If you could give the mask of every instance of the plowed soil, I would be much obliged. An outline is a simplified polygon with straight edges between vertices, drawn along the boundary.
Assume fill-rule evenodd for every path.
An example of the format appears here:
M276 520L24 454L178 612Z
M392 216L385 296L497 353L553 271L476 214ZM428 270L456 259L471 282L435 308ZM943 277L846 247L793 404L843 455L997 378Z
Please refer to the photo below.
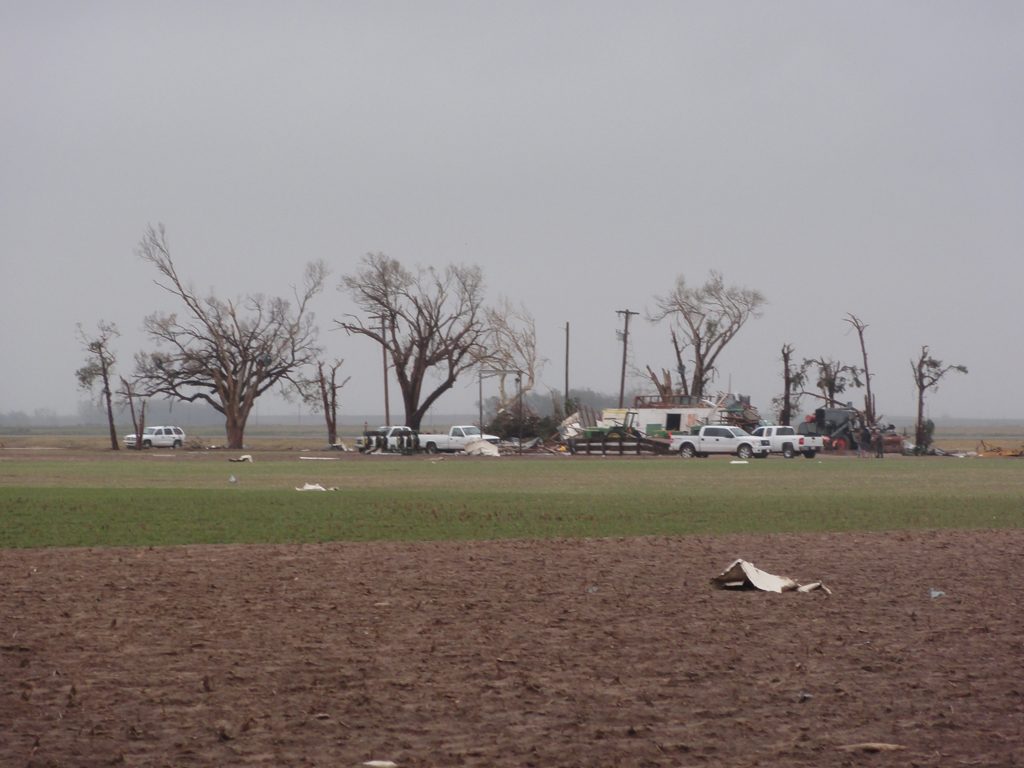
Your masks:
M375 759L403 766L882 766L1019 765L1024 763L1024 620L1019 603L1024 587L1024 531L1005 531L391 544L334 544L291 546L198 546L150 549L0 551L0 766L356 766ZM804 583L820 579L833 593L715 592L708 581L737 557Z

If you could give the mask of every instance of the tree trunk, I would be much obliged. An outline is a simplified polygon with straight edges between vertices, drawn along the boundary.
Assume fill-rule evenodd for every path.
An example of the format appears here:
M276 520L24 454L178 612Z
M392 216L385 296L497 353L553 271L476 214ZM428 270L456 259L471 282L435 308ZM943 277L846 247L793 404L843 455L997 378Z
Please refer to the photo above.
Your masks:
M244 441L244 432L247 420L249 409L243 406L229 407L224 410L227 441L227 448L232 449L242 449Z
M783 426L789 426L792 418L792 401L791 399L792 389L791 356L794 348L787 344L782 347L782 357L784 365L784 381L783 406L780 415L780 424Z
M109 385L104 384L107 388L105 397L106 401L106 408L108 417L109 431L111 443L111 450L117 451L119 450L119 446L114 419L111 396L109 390Z
M919 395L918 399L917 420L915 434L916 447L919 452L923 450L924 436L924 397L926 388L922 384L919 377L918 382Z
M244 426L239 425L237 421L229 418L226 422L226 426L227 448L232 449L242 449L244 438Z
M111 443L111 450L118 451L119 447L114 420L112 405L112 396L110 388L109 375L108 368L105 361L102 362L102 373L103 389L106 405L106 409L108 418L109 432Z
M139 419L136 431L136 442L135 446L136 450L142 451L144 449L143 440L143 433L145 429L145 417L146 401L142 401Z
M686 372L685 364L682 357L682 350L679 344L674 328L671 332L671 338L677 362L677 371L679 372L681 383L681 394L685 396L690 396L690 387L686 377Z
M326 383L321 377L321 382L325 419L328 432L328 445L335 445L337 442L337 428L336 423L337 395L334 386L334 376L332 371L331 390L329 394L326 387Z
M847 321L853 325L858 333L862 354L864 375L865 377L865 413L868 424L873 426L876 422L875 409L875 401L871 389L871 375L869 371L864 332L868 326L855 315L848 314Z

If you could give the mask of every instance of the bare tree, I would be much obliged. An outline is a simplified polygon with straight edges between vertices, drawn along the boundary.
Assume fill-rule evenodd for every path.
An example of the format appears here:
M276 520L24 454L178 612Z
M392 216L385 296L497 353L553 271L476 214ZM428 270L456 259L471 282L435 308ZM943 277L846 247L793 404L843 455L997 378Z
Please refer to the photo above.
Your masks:
M801 393L807 375L808 361L796 366L793 360L794 347L790 344L784 344L781 350L783 369L784 390L782 394L773 400L773 404L778 410L780 424L786 426L790 425L793 417L799 408Z
M865 397L865 415L868 425L874 425L876 421L876 405L871 389L871 375L869 371L864 332L868 325L849 312L845 321L851 324L857 331L861 347L863 364L862 372L864 377Z
M324 361L316 360L316 374L311 378L302 380L303 400L315 411L322 409L325 419L328 435L328 444L334 446L337 442L337 416L338 398L337 393L350 381L351 377L346 377L341 383L337 383L337 372L345 360L336 360L326 367Z
M308 302L321 291L329 270L323 260L307 263L302 293L293 287L296 308L287 299L254 293L236 301L223 301L212 295L201 298L193 287L179 279L162 224L157 231L150 227L135 251L139 257L155 266L162 278L154 281L184 304L184 315L155 313L145 319L144 328L157 345L167 347L170 351L136 354L136 383L149 396L161 395L186 402L205 401L224 416L228 448L242 448L246 422L256 399L277 385L286 396L297 389L300 369L314 363L321 349L316 345L318 331Z
M836 401L836 395L843 393L850 386L860 388L864 385L860 378L861 370L855 366L844 364L831 358L822 357L815 359L804 359L804 367L816 366L818 371L815 385L821 390L823 396L829 401Z
M135 439L134 450L143 450L143 434L145 427L145 412L147 401L146 396L137 391L135 384L120 376L121 388L117 393L120 400L129 410L134 430ZM136 401L140 406L140 411L136 413Z
M915 384L918 390L918 407L915 439L918 451L923 452L927 447L929 441L924 416L924 402L926 392L930 390L935 391L943 378L950 372L969 373L965 365L946 365L940 360L936 359L930 355L929 347L925 345L922 348L920 357L916 361L911 359L911 365L914 376Z
M732 286L726 288L721 274L713 269L706 284L696 288L688 286L682 274L677 279L676 286L672 293L662 297L654 297L656 310L648 316L648 320L656 323L669 318L682 334L682 345L673 337L680 366L683 366L682 350L691 349L693 369L688 394L702 398L715 372L715 363L722 350L730 342L749 319L760 317L767 301L759 291Z
M348 333L366 336L382 346L392 363L403 397L407 426L417 430L429 407L453 385L460 375L486 356L487 328L483 300L483 278L479 267L449 265L442 270L420 269L414 274L394 259L379 253L367 255L355 274L343 277L337 289L347 292L367 319L376 318L380 324L375 327L352 315L349 320L335 322ZM426 393L424 387L427 374L436 375L440 381L436 387Z
M120 334L115 324L100 320L97 325L97 336L88 336L80 323L76 325L76 337L87 352L86 364L75 372L81 389L91 393L97 383L103 385L98 395L105 407L108 420L111 449L117 451L119 447L114 420L110 381L116 365L116 356L111 346L113 339L118 338Z
M496 307L485 309L485 320L487 328L487 354L485 363L501 371L516 371L519 375L502 372L495 375L498 380L499 393L495 411L508 407L517 396L515 391L509 392L506 388L506 380L509 376L520 379L520 395L524 396L535 388L537 379L548 360L539 356L537 349L537 337L534 316L522 305L514 307L507 297L502 296Z

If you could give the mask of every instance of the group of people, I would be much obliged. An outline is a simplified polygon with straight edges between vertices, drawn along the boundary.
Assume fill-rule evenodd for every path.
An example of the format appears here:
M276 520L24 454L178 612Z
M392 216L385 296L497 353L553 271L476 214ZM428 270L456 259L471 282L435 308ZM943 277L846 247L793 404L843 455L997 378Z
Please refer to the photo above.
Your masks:
M884 458L884 448L882 431L877 427L872 429L865 425L858 434L858 458L868 457L873 449L875 458Z

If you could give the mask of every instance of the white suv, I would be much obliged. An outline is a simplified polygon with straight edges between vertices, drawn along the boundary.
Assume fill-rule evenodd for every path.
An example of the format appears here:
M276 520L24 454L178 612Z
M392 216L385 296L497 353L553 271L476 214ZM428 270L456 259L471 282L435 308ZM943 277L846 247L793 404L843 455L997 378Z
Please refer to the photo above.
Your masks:
M182 429L175 426L159 426L155 427L145 427L142 436L142 448L156 447L176 449L182 446L186 437ZM123 439L127 448L134 448L136 444L136 434L130 434Z

